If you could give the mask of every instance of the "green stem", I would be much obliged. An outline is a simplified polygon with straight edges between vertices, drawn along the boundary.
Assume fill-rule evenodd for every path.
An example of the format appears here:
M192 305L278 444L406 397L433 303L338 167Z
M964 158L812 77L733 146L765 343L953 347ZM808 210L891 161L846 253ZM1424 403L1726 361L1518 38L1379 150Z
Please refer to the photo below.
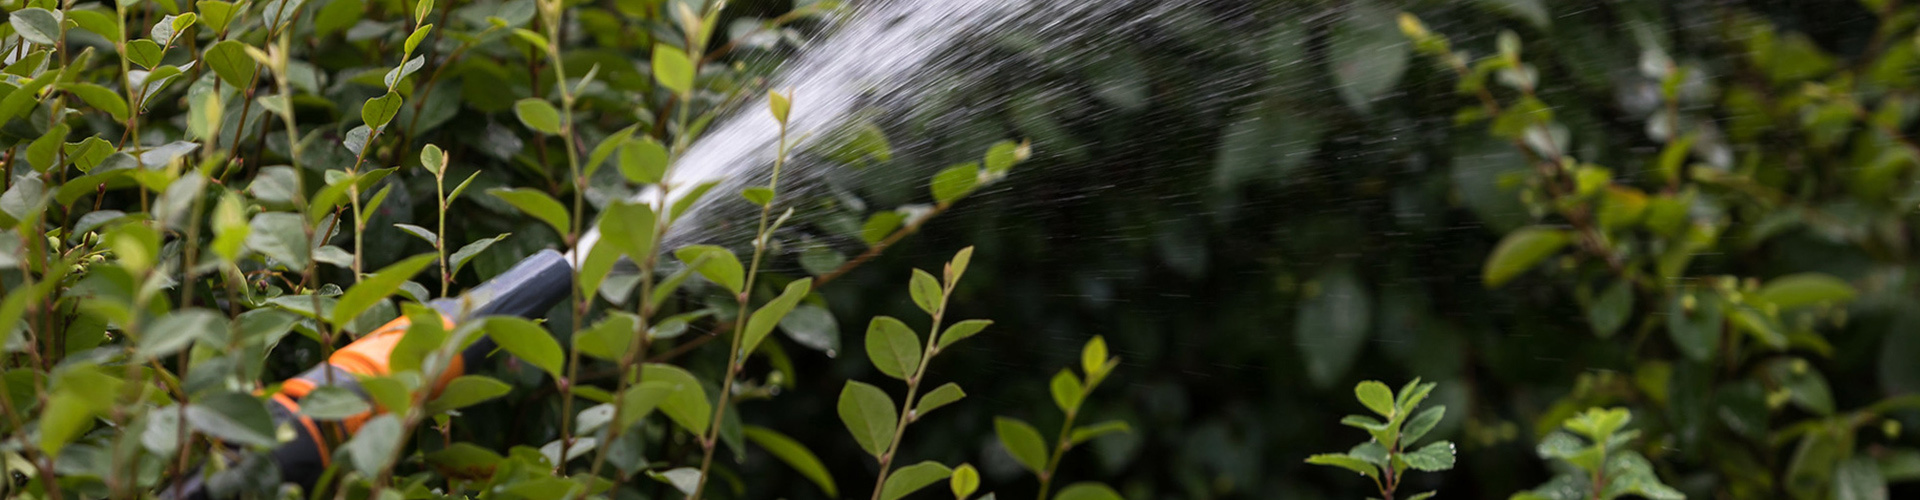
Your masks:
M939 351L939 337L948 299L953 290L952 283L948 283L943 290L939 304L932 315L929 337L921 361L912 376L907 379L908 391L902 402L893 437L885 453L880 457L879 473L874 486L871 500L880 500L884 485L891 473L891 466L908 425L918 418L917 413L913 410L920 383L924 380L925 372Z

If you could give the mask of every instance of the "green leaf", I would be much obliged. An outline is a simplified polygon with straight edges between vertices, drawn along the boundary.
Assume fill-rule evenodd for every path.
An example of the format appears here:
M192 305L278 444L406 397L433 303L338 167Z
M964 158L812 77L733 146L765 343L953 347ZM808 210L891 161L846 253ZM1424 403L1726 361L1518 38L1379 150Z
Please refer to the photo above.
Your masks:
M753 312L744 331L745 335L742 346L743 352L753 352L759 345L799 302L812 291L812 278L805 278L788 283L782 294L765 304L759 309Z
M445 448L426 454L425 461L444 475L452 479L471 481L483 481L491 477L494 467L504 459L489 449L469 443L460 442L450 444Z
M492 245L506 239L512 233L504 233L491 238L483 239L465 245L450 256L451 269L448 274L457 274L469 261Z
M970 464L963 464L953 469L950 479L950 489L954 494L956 499L967 499L977 490L980 484L980 478L977 469Z
M424 23L425 18L434 10L435 0L419 0L414 9L413 17L416 24Z
M397 417L391 414L383 414L373 418L360 427L351 440L343 446L347 455L351 457L354 466L365 477L376 477L392 463L400 445L405 443L402 426Z
M521 99L514 104L514 112L519 121L532 130L548 135L559 135L561 131L561 117L559 111L550 103L542 99L529 97Z
M1889 498L1888 485L1876 462L1870 456L1860 455L1846 460L1834 467L1832 500L1885 500Z
M1104 484L1093 482L1081 482L1070 485L1061 491L1055 496L1056 500L1125 500L1116 491Z
M365 124L375 129L380 129L389 123L399 112L404 101L397 92L390 91L381 97L367 99L361 110L361 115Z
M1379 470L1373 465L1363 460L1344 454L1317 454L1309 457L1306 462L1310 464L1333 466L1348 469L1369 477L1378 478Z
M1704 362L1712 359L1719 346L1724 316L1722 301L1715 293L1689 289L1673 294L1667 308L1666 330L1677 348L1689 358L1697 362Z
M879 243L894 233L905 222L905 216L896 211L886 211L873 214L863 225L860 234L863 241L871 246Z
M773 91L768 91L768 103L770 112L776 120L783 125L787 123L791 107L791 102L789 97Z
M648 382L664 382L675 388L660 406L661 411L683 428L695 434L704 436L711 424L712 407L705 391L699 381L689 372L676 366L653 363L649 363L642 366L641 380Z
M1395 87L1408 66L1410 46L1398 29L1393 11L1368 4L1362 4L1348 10L1331 28L1328 45L1328 66L1331 70L1335 87L1345 102L1355 110L1364 113L1370 110L1373 102Z
M738 258L730 251L721 247L709 245L692 245L674 251L676 258L694 267L700 275L735 294L741 293L744 283L744 270Z
M282 212L263 212L253 217L245 242L246 247L274 259L287 269L300 270L307 268L310 248L304 229L305 222L299 215Z
M192 99L193 103L188 118L188 129L192 136L203 139L217 139L224 116L223 102L217 92L208 92Z
M226 191L216 205L211 218L215 236L209 247L226 262L236 262L249 232L250 228L245 212L245 203L236 192Z
M1395 415L1394 396L1392 390L1383 383L1376 381L1366 381L1356 385L1355 392L1360 402L1376 413L1384 417L1391 417Z
M1587 309L1587 315L1591 328L1599 338L1609 338L1629 321L1633 308L1634 296L1631 283L1626 280L1620 280L1611 285L1597 297Z
M1390 460L1390 454L1384 445L1376 441L1370 441L1354 446L1347 455L1379 467L1386 467Z
M157 43L147 39L137 39L127 42L126 55L128 60L150 70L154 70L161 66L161 62L164 55L164 48Z
M986 154L984 160L985 169L990 173L997 174L1006 172L1021 160L1019 152L1021 146L1010 140L1003 140L992 145Z
M978 185L980 167L974 163L969 163L948 168L936 174L931 181L930 189L936 202L943 205L949 204L973 191Z
M64 84L63 88L77 96L88 105L94 108L107 113L118 122L124 122L128 119L129 113L128 106L119 93L96 84L83 82Z
M767 206L772 202L775 193L772 189L764 186L755 186L744 189L741 194L743 198L747 199L752 204L763 207Z
M319 386L299 401L300 412L314 419L332 421L343 420L372 410L372 406L360 396L351 390L341 386Z
M1037 474L1044 472L1048 457L1048 448L1039 432L1024 421L1006 417L996 417L994 422L996 434L1000 442L1014 458L1029 470Z
M574 335L573 347L582 353L605 360L618 362L623 360L630 349L637 325L635 317L627 313L611 313L593 326Z
M686 495L692 495L702 481L702 474L698 468L682 467L660 472L649 471L648 475L656 480L672 485L677 490Z
M1487 287L1492 288L1502 285L1556 253L1572 241L1571 235L1567 231L1536 226L1516 230L1502 239L1489 256L1483 268L1483 281Z
M10 13L10 23L16 33L27 41L38 44L50 46L56 45L62 37L61 23L63 19L59 13L38 7L21 9Z
M889 475L881 491L881 500L897 500L907 495L948 478L952 472L949 468L936 462L924 461L919 463L907 466L894 471Z
M511 387L505 383L483 375L464 375L449 381L438 397L428 403L427 412L431 415L475 405L505 395L511 391Z
M587 161L583 165L583 174L590 179L610 156L611 157L631 139L633 133L641 125L635 124L619 130L614 133L603 138L590 151Z
M838 497L838 491L832 476L818 457L799 442L774 430L759 426L747 425L743 429L746 438L767 451L814 483L829 497Z
M437 176L442 174L446 165L446 156L443 150L438 146L434 144L426 144L420 154L420 158L423 168Z
M436 261L437 256L433 254L421 254L388 266L366 278L346 291L339 299L335 306L331 320L335 325L343 325L353 320L376 303L387 298L397 291L401 285Z
M1320 387L1330 387L1341 380L1358 356L1372 329L1371 323L1373 304L1367 290L1350 266L1341 265L1327 268L1316 278L1319 294L1301 301L1294 325L1294 341L1301 346L1307 375L1313 384Z
M400 223L397 223L393 225L404 232L419 238L431 245L438 246L439 242L438 236L428 229L416 225Z
M643 137L626 140L619 150L618 165L620 171L629 181L642 184L654 184L662 180L669 162L668 150L660 143L650 138Z
M1062 411L1070 413L1077 411L1085 395L1085 390L1079 379L1068 369L1063 369L1052 378L1050 385L1050 391L1053 399Z
M187 420L195 428L211 436L233 443L259 447L269 447L277 444L272 418L264 404L257 398L249 394L227 391L197 398L187 409Z
M210 30L217 32L225 32L236 11L234 3L216 0L205 0L194 3L201 17Z
M39 447L50 455L58 455L65 445L80 436L94 424L94 415L91 405L86 398L67 390L61 390L51 396L39 416Z
M629 428L656 409L662 403L682 389L680 384L657 381L647 381L629 388L620 396L620 414L616 425L623 430Z
M914 375L921 363L921 344L916 333L901 321L887 316L878 316L870 322L865 341L866 351L872 364L883 373L896 379L905 380Z
M1130 433L1132 428L1124 421L1113 420L1074 428L1071 432L1069 442L1073 445L1078 445L1103 435L1114 433Z
M1836 303L1852 300L1857 294L1855 288L1843 280L1823 273L1801 273L1776 278L1768 281L1756 295L1782 309L1786 309L1822 303Z
M914 268L910 285L910 295L916 305L929 314L935 314L941 308L944 297L944 291L938 279L925 271Z
M1445 406L1434 406L1423 410L1409 419L1402 430L1402 442L1408 444L1415 443L1433 429L1443 418L1445 414Z
M408 37L405 41L403 46L405 54L412 54L417 48L426 38L433 28L434 24L422 24L417 27Z
M549 373L557 380L564 378L564 352L556 341L538 324L526 319L507 316L494 316L486 319L485 328L489 336L503 349L524 361L534 365Z
M987 320L964 320L949 326L939 339L938 348L944 350L956 342L972 336L982 331L994 322Z
M225 316L210 310L199 308L187 308L171 312L155 320L142 331L136 353L140 358L149 360L173 354L185 348L197 339L219 346L228 336L229 326Z
M561 235L570 234L571 230L569 212L564 206L544 192L531 188L496 188L487 190L487 193L501 199L516 208L546 223Z
M636 262L645 260L652 256L655 248L656 216L650 206L644 203L625 201L618 201L608 206L601 216L598 222L602 240L612 243L621 253L626 255Z
M847 381L839 397L837 407L839 416L860 446L870 454L879 457L891 446L896 424L899 417L893 401L885 392L874 386L856 381Z
M313 35L317 38L326 38L349 29L367 15L363 0L330 0L314 14L313 29Z
M962 388L954 383L950 382L940 386L920 397L914 409L915 419L921 418L936 409L963 399L966 395Z
M840 328L833 314L824 307L808 304L799 304L779 322L780 329L786 333L789 338L805 347L827 353L831 358L840 348Z
M692 89L696 71L694 63L683 50L664 44L655 44L652 56L652 66L654 77L660 84L676 94L685 95Z
M235 40L226 40L213 44L204 52L203 59L221 80L234 87L242 89L250 88L257 74L258 64L245 50L246 44ZM397 108L399 96L391 94ZM378 126L371 120L367 120L370 126Z
M1081 355L1082 371L1088 375L1089 385L1097 384L1109 368L1110 359L1106 343L1103 336L1096 336L1084 344Z

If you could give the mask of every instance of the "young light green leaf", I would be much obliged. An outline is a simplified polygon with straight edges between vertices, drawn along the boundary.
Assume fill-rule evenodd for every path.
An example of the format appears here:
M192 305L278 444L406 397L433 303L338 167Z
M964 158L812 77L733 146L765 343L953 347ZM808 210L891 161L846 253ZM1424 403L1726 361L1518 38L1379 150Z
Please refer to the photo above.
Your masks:
M1052 378L1050 385L1050 392L1057 406L1064 412L1071 413L1077 411L1085 395L1084 387L1078 378L1068 369L1063 369Z
M436 260L436 254L421 254L391 265L373 274L347 290L340 298L333 311L332 322L337 325L343 325L353 320L375 304L396 292L403 283L410 279Z
M791 106L791 102L788 96L769 90L768 95L769 109L774 118L783 125L787 123Z
M426 144L422 150L420 156L420 160L423 167L429 172L437 176L442 174L446 165L446 156L443 150L439 146L432 144Z
M696 68L687 53L678 48L663 44L655 44L651 63L655 79L663 86L675 93L684 95L692 89L695 77Z
M905 221L905 216L896 211L884 211L873 214L863 225L860 232L861 239L870 246L877 244L893 234Z
M988 320L965 320L953 324L946 329L939 339L937 348L943 350L959 341L972 336L982 331L994 322Z
M893 401L885 392L874 386L856 381L848 381L840 394L837 406L839 416L860 446L870 454L879 457L891 446L896 423L899 417Z
M535 131L548 135L560 135L562 125L560 113L553 105L543 99L528 97L515 102L514 111L516 116L522 124Z
M752 314L744 331L745 337L742 344L743 352L752 353L758 346L800 301L812 291L812 278L804 278L792 282L787 285L781 295L770 301Z
M967 499L978 489L980 481L979 473L975 467L970 464L964 464L953 469L949 484L950 489L954 494L956 499Z
M1021 420L1005 417L996 417L994 422L996 434L1000 442L1014 458L1029 470L1037 474L1043 473L1048 458L1047 447L1038 430Z
M963 399L966 395L959 385L950 382L940 386L920 397L914 409L914 420L920 418L936 409Z
M1122 433L1131 432L1131 428L1125 421L1113 420L1074 428L1071 432L1069 442L1074 445L1078 445L1103 435L1114 433Z
M936 202L943 205L949 204L973 191L978 185L980 170L978 164L969 163L948 168L936 174L931 181L930 189Z
M433 24L422 24L413 31L407 38L404 43L404 54L412 54L420 44L425 40L427 36L432 30L434 26Z
M889 475L882 488L881 495L881 500L897 500L907 495L948 478L952 472L947 466L931 461L925 461L900 468Z
M958 282L964 274L969 265L975 247L969 246L959 250L945 268L945 281L948 286L952 286Z
M532 188L496 188L487 190L487 193L501 199L516 208L546 223L559 234L569 234L571 229L569 212L566 208L546 193Z
M1125 500L1117 492L1104 484L1093 482L1079 482L1062 489L1055 497L1056 500Z
M709 245L692 245L674 251L675 257L695 268L700 275L735 294L741 293L744 284L744 269L737 257L730 251L721 247Z
M1018 154L1019 145L1010 140L1004 140L996 143L990 147L984 158L985 169L989 172L995 174L1003 173L1009 170L1021 159Z
M211 249L225 261L233 262L238 259L250 228L245 212L245 203L237 192L227 190L216 205L211 218L215 236L210 245Z
M488 335L503 349L524 361L534 365L549 373L557 380L563 379L564 351L548 332L538 324L526 319L508 316L494 316L486 319L485 328Z
M944 300L944 291L938 279L925 271L914 268L910 285L910 295L916 305L929 314L934 314L939 311Z
M439 396L428 403L427 410L429 414L437 414L474 405L505 395L511 391L511 387L505 383L482 375L464 375L449 381Z
M750 425L745 425L743 429L744 435L747 439L764 449L814 483L829 497L838 497L837 485L821 460L801 443L783 434L768 428Z
M1571 236L1564 230L1541 227L1528 227L1511 232L1495 247L1484 265L1483 282L1489 288L1498 287L1541 262L1571 242Z
M874 317L870 323L865 342L866 350L872 364L884 374L897 379L906 380L915 374L921 362L921 344L915 332L901 321L887 316Z
M218 92L209 92L191 99L193 103L188 116L188 129L192 136L202 139L217 139L220 131L224 116L224 106Z
M754 186L743 189L741 196L756 206L765 207L771 203L775 194L772 189L764 186Z
M635 316L629 313L610 313L599 322L588 328L576 333L573 339L573 348L584 354L608 361L622 361L630 349L637 328Z
M1384 417L1391 417L1395 415L1394 395L1391 389L1383 383L1376 381L1366 381L1356 385L1355 392L1360 402L1376 413Z
M1109 356L1107 346L1103 336L1096 336L1084 345L1081 355L1081 363L1083 371L1087 376L1090 385L1095 384L1104 376L1109 366Z
M361 115L365 124L373 129L380 129L389 123L399 112L403 104L401 96L396 92L390 92L382 96L369 99L364 103L361 109Z
M415 6L413 18L416 24L424 23L425 18L434 10L435 0L420 0Z

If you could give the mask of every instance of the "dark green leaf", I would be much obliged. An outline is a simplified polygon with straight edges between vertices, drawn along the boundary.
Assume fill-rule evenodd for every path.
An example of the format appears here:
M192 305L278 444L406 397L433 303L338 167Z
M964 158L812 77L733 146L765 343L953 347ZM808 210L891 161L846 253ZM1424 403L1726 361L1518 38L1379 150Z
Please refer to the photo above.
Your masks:
M61 26L62 18L59 13L41 8L34 7L17 10L10 14L10 22L16 33L27 41L38 44L50 46L55 45L63 38Z
M921 489L947 479L952 473L951 469L941 464L930 461L925 461L900 468L889 475L881 491L881 500L896 500Z
M400 445L405 442L401 423L393 414L383 414L373 418L360 427L351 440L342 446L358 471L365 477L376 477L392 463Z
M1006 417L996 417L994 422L996 434L1000 442L1014 458L1029 470L1037 474L1044 472L1048 457L1048 447L1038 431L1024 421Z
M1668 305L1666 327L1670 337L1680 351L1695 362L1704 362L1712 359L1719 345L1724 317L1722 301L1715 293L1690 290L1674 293Z
M1061 491L1055 496L1056 500L1125 500L1115 491L1104 484L1092 482L1081 482L1070 485Z
M1318 454L1309 457L1306 462L1310 464L1333 466L1344 468L1369 477L1377 477L1379 473L1378 468L1367 462L1344 454Z
M338 421L370 411L373 407L353 391L340 386L320 386L299 401L301 413L318 420Z
M1438 441L1425 446L1415 451L1401 455L1411 468L1424 471L1442 471L1451 469L1455 461L1453 444L1446 441Z
M1114 433L1131 433L1131 427L1125 422L1116 420L1076 427L1071 431L1069 442L1074 445L1081 444L1103 435Z
M832 476L818 457L799 442L771 429L749 425L744 427L744 434L751 441L779 459L820 487L828 497L838 497L838 490Z
M486 192L504 201L518 209L546 223L558 233L563 235L571 233L570 218L568 210L546 193L533 188L494 188Z
M1844 302L1853 299L1857 293L1851 285L1833 276L1820 273L1802 273L1776 278L1768 281L1757 294L1758 297L1783 309L1815 304Z
M376 303L387 298L397 291L402 284L436 261L437 256L433 254L422 254L398 262L380 270L348 289L339 299L335 307L331 321L336 324L345 324L353 320Z
M465 375L449 381L438 397L428 403L427 410L430 414L435 414L467 407L505 395L511 391L511 387L505 383L482 375Z
M187 419L192 426L202 432L229 442L260 447L267 447L277 444L272 420L266 407L259 399L251 395L237 392L222 392L199 398L187 408Z
M564 353L557 342L538 324L526 319L506 316L494 316L486 319L486 332L503 349L524 361L534 365L549 373L557 380L564 378Z

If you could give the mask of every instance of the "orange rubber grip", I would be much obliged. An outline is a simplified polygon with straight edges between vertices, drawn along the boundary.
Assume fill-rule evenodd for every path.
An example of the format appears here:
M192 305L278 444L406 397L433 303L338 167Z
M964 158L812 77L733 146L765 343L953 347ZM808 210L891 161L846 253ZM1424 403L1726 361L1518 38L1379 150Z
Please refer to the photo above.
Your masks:
M392 352L412 324L407 317L402 315L337 351L328 359L328 363L340 370L358 376L382 376L390 373L389 361ZM452 380L464 374L464 356L453 356L446 369L432 387L429 396L436 396ZM295 398L302 398L316 388L315 382L300 378L295 378L283 382L282 393ZM356 433L361 426L374 415L387 411L376 403L373 410L349 417L341 422L345 427L348 434ZM450 319L443 317L443 326L450 330L455 326Z

